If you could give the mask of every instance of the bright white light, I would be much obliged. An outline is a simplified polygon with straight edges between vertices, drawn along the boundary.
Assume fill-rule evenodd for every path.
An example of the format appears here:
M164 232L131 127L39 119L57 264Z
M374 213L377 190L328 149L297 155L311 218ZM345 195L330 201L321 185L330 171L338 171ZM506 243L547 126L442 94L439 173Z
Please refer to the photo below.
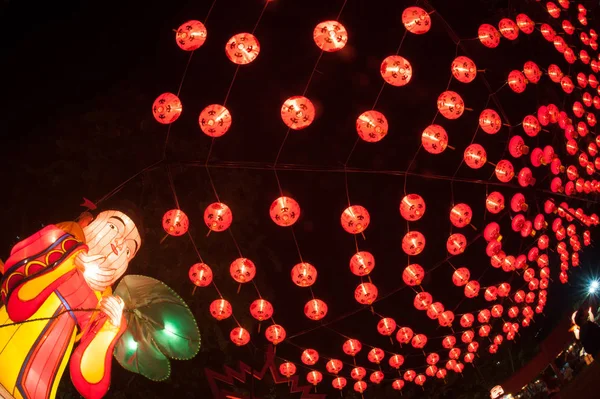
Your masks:
M600 283L596 280L591 282L588 291L591 295L592 294L596 293L600 287Z

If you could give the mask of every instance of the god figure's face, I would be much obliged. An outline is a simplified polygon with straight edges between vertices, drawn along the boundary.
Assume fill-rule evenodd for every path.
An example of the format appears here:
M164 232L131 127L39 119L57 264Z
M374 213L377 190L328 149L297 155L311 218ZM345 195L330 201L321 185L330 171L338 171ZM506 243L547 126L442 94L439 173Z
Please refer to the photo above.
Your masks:
M135 223L121 211L103 211L87 226L83 228L88 248L87 254L81 254L78 262L84 270L84 277L92 289L102 291L111 285L124 274L130 261L136 254L141 245L141 239Z

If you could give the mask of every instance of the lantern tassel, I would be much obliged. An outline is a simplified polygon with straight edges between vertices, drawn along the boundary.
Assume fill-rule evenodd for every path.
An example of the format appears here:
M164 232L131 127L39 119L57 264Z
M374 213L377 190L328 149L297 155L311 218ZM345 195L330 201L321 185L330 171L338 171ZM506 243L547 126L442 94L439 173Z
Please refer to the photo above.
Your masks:
M259 320L257 333L260 333L261 327L261 323Z
M389 338L392 346L394 345L394 342L390 334Z
M209 229L206 235L207 238L211 233L213 231L210 229Z
M194 295L198 286L195 285L192 292L192 295Z
M366 238L363 231L362 233L361 231L361 234L364 240L366 240Z
M367 277L370 283L372 283L372 281L370 275L367 276Z
M472 224L469 225L476 231L479 230Z
M487 163L495 167L496 167L496 164L488 161Z
M237 294L239 294L240 293L241 287L242 286L241 283L238 285Z
M452 149L450 150L455 150L455 147L448 145L447 144L447 148Z
M482 70L477 70L478 73L485 73L486 71L486 69L480 69Z
M162 245L164 241L168 238L169 234L167 234L161 239L159 244Z
M472 110L474 109L470 108L465 107L464 110L469 111L474 111Z
M374 316L375 312L373 306L370 306L371 311Z

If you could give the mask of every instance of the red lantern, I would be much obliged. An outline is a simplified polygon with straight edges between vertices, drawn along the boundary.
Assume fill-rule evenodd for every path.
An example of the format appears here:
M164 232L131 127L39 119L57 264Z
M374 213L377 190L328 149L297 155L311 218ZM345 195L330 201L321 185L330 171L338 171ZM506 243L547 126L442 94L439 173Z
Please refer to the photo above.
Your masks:
M425 202L421 196L417 194L409 194L404 196L400 204L400 213L403 218L408 221L415 221L420 219L424 215L426 208Z
M312 299L305 304L304 311L305 315L310 319L315 321L323 319L326 316L328 308L325 302L319 299Z
M424 149L428 152L434 154L440 154L447 148L448 144L448 138L447 134L445 130L442 126L433 124L429 126L423 131L422 136L422 144Z
M276 324L273 324L266 329L265 332L266 339L274 345L276 345L279 343L284 341L286 337L286 333L285 329L281 326Z
M503 297L507 297L510 293L511 287L509 283L503 282L505 283L502 283L498 286L497 291L498 296Z
M392 356L391 356L388 362L391 367L397 369L399 369L402 365L404 362L404 357L401 355L396 354Z
M429 14L423 9L419 7L408 7L403 11L402 16L402 22L405 26L406 30L414 34L423 34L428 32L431 26L431 20Z
M425 292L419 292L415 297L414 301L414 305L417 310L425 310L431 305L432 301L432 297L429 293Z
M486 209L491 213L496 214L504 209L504 197L501 193L497 192L491 192L486 199Z
M456 227L461 228L466 226L470 224L472 216L472 212L470 206L463 203L459 203L452 208L450 212L450 220L452 224Z
M534 62L532 61L528 61L524 64L524 68L523 71L528 81L534 84L538 83L541 78L542 74L542 72L538 65Z
M308 373L306 378L309 383L315 386L321 382L322 380L322 374L318 371L313 370Z
M547 10L551 17L552 16L554 18L559 18L560 14L560 9L557 5L552 2L547 2L546 5Z
M492 222L487 225L486 226L484 230L484 239L489 242L492 241L499 241L503 238L500 234L500 227L497 222Z
M414 334L411 328L407 327L400 327L396 335L396 338L400 344L405 344L410 342L413 337Z
M384 318L383 318L378 322L377 327L378 332L382 335L387 336L391 336L396 328L396 323L394 319L388 317Z
M480 337L486 337L490 335L491 329L490 325L486 324L480 327L478 333Z
M427 341L427 337L423 334L416 334L413 338L411 342L411 344L414 348L421 349L426 345Z
M498 180L502 182L507 183L514 177L514 168L511 162L507 160L502 160L497 163L495 170L495 173Z
M223 299L217 299L212 302L209 308L211 314L216 320L220 321L226 319L230 317L232 313L232 306L227 300Z
M292 281L299 287L308 287L313 285L317 278L317 270L314 266L307 262L303 262L295 265L292 269L291 274Z
M524 117L522 124L524 131L528 136L533 137L537 135L541 130L540 122L538 120L535 116L531 115L528 115Z
M415 256L421 253L424 249L426 242L425 238L421 232L415 231L410 231L403 237L402 244L402 248L405 253L411 256Z
M535 178L533 178L532 170L527 167L523 167L519 172L518 177L518 182L520 186L525 187L535 184Z
M226 44L225 51L228 58L234 63L238 65L245 65L255 60L260 51L260 46L256 37L249 33L241 33L233 36Z
M475 78L477 73L477 68L474 62L470 58L463 56L459 56L455 58L451 65L451 71L454 77L459 81L463 83L468 83L472 82Z
M503 306L499 304L497 304L493 306L491 312L492 317L497 318L501 317L504 309L503 310Z
M270 302L263 299L254 300L250 306L250 312L253 317L259 321L267 320L272 317L273 311L273 307Z
M166 92L157 97L153 104L152 109L154 117L159 123L164 124L170 124L178 119L182 112L182 106L181 102L177 96L171 93Z
M529 147L525 145L524 139L520 136L516 135L510 139L509 144L509 151L512 157L518 158L528 153L529 151Z
M363 113L357 118L356 127L359 137L365 141L370 142L378 142L386 136L388 131L388 124L387 120L383 114L375 110L371 110Z
M368 226L370 222L370 216L366 208L358 205L352 205L345 209L341 216L341 223L344 230L351 234L358 234L364 232Z
M313 38L317 46L322 50L328 52L333 52L338 51L345 47L348 40L348 35L344 26L336 21L330 20L319 23L315 28L313 32Z
M404 269L402 276L404 282L409 286L413 286L420 285L425 275L424 269L420 265L416 264L411 264Z
M453 255L457 255L463 253L465 249L467 244L467 240L465 236L459 233L455 233L450 236L447 241L447 245L446 246L449 253Z
M360 251L353 255L350 261L350 269L352 273L358 276L366 276L372 271L375 266L375 261L374 256L370 253L366 251Z
M525 76L522 72L517 70L514 70L509 73L508 78L508 84L511 89L516 93L522 93L526 90L527 80Z
M220 202L216 202L211 204L205 209L204 216L204 220L207 227L212 231L221 232L229 228L232 222L232 213L230 209L226 204Z
M254 277L256 273L256 268L254 263L250 260L246 258L238 258L231 263L230 268L230 274L235 281L239 283L245 283L251 281Z
M461 340L462 342L467 344L473 341L475 334L472 330L469 330L462 333ZM457 360L460 355L460 349L456 348L453 348L450 352L450 358Z
M283 196L276 199L272 204L269 211L271 219L278 225L284 227L293 225L297 221L300 216L301 211L299 204L292 198Z
M230 333L230 338L233 343L237 346L243 346L247 344L250 340L250 333L245 329L241 327L235 327Z
M393 389L396 390L401 391L404 386L404 381L399 379L396 379L392 384Z
M439 302L435 302L428 307L427 312L427 316L432 319L434 320L438 318L440 314L444 311L444 305Z
M202 132L209 136L214 138L223 136L229 129L232 123L232 118L229 110L223 106L218 104L213 104L204 108L201 112L199 116L198 122Z
M495 110L491 109L484 109L481 113L479 119L479 124L483 131L489 134L496 134L500 129L502 125L502 122L499 115Z
M383 350L379 348L374 348L369 351L368 356L368 360L373 363L379 364L384 358L385 354Z
M495 354L497 352L498 348L499 347L495 344L491 344L488 349L489 353L491 354Z
M280 365L279 370L282 375L288 378L295 374L296 372L296 367L293 363L289 362L285 362Z
M461 315L460 323L462 327L467 328L471 327L474 321L474 317L473 314L469 313L468 313Z
M330 359L326 364L326 368L329 373L333 374L337 374L342 370L343 366L343 362L337 359Z
M478 321L481 323L485 323L489 322L491 316L491 312L487 309L482 309L478 314Z
M355 356L362 349L362 345L359 340L353 339L348 339L343 345L343 351L347 354L353 356Z
M466 285L470 277L470 272L467 268L463 267L460 268L456 269L453 274L452 279L453 283L457 286L461 286Z
M301 360L304 364L309 365L314 365L319 359L319 355L317 351L313 349L305 349L301 355Z
M483 45L489 48L494 48L498 46L500 42L501 36L497 29L493 26L488 24L482 24L478 30L478 37Z
M403 377L405 381L407 381L412 382L416 376L416 372L413 370L408 370L404 373Z
M176 32L176 43L182 50L189 51L194 51L203 45L207 36L207 31L204 25L199 21L195 20L191 20L180 25Z
M355 367L355 368L351 370L351 378L352 378L359 381L366 376L366 370L362 367Z
M189 225L189 220L187 216L184 212L179 209L174 209L166 212L163 217L162 222L162 226L166 233L172 236L180 236L184 234L188 231Z
M464 160L467 165L468 166L473 169L478 169L482 167L487 161L487 155L485 150L482 145L476 144L471 144L465 149L464 156Z
M425 384L426 378L423 374L420 374L416 376L414 380L415 384L421 386Z
M497 288L494 286L490 287L489 287L485 290L484 297L487 301L495 301L497 298Z
M333 381L332 379L332 384L333 388L337 389L341 391L347 384L347 382L346 378L342 377L336 377Z
M535 23L525 14L518 14L516 17L516 22L519 28L522 32L526 34L530 34L534 31L535 27Z
M388 84L395 86L404 86L410 82L412 75L412 67L408 60L398 55L392 55L385 58L381 65L380 70L381 75Z
M446 91L441 93L437 101L437 106L440 113L445 117L452 120L459 118L463 114L464 110L464 102L459 94L453 91Z
M561 87L565 93L569 94L572 93L575 87L572 81L568 76L564 76L560 81Z
M426 368L426 374L431 377L434 377L436 373L438 370L437 366L433 365L431 365Z
M358 303L365 305L370 305L377 299L378 291L377 287L371 283L360 283L355 290L355 298Z
M556 33L553 28L549 25L545 23L544 23L540 26L540 30L543 36L547 41L551 42L555 39Z
M367 388L367 384L363 381L356 381L354 385L354 390L362 394Z
M312 102L307 98L303 96L294 96L287 99L283 104L281 108L281 117L283 121L290 129L299 130L306 128L314 121L315 115L315 108Z
M193 284L199 287L205 287L209 285L213 280L213 273L210 267L204 263L196 263L190 267L189 272L189 277Z
M480 284L475 280L471 280L473 281L470 281L466 284L464 289L464 293L467 298L473 298L479 295Z
M509 18L502 18L499 23L499 30L502 35L509 40L515 40L518 38L519 30L517 24Z
M445 379L445 378L447 375L447 370L445 369L438 369L437 374L436 372L436 377L439 379Z
M450 335L445 337L444 337L442 341L442 344L444 348L449 349L453 347L456 343L456 339L454 336Z

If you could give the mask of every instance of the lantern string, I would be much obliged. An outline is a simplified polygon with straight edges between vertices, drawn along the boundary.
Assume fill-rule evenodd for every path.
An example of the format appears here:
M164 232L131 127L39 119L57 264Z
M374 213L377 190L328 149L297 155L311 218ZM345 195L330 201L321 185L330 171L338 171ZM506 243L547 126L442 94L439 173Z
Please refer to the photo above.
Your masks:
M238 243L233 234L231 227L226 230L229 232L229 233L236 248L241 259L242 258L243 258L242 252Z
M204 262L200 253L188 228L187 234L194 249L201 263L205 263Z
M173 195L177 210L178 209L180 209L180 206L175 188L171 171L169 164L166 164L167 173L170 187Z
M159 166L164 160L160 159L160 160L156 161L140 170L115 187L114 189L110 191L105 195L101 198L96 201L95 204L98 205L103 202L115 195L117 193L130 182L136 178L146 172Z
M251 280L253 281L251 281L260 300L261 298L262 300L262 297L254 279Z
M238 74L240 67L239 63L238 65L237 65L232 78L224 99L223 103L223 107L225 107L227 103L227 101L231 93L233 86Z
M271 0L265 0L265 3L257 20L251 32L251 34L253 34L254 35L265 12L268 6L271 2Z
M304 263L303 257L302 256L297 238L295 232L293 225L291 225L290 228L298 254L299 258L301 263Z

